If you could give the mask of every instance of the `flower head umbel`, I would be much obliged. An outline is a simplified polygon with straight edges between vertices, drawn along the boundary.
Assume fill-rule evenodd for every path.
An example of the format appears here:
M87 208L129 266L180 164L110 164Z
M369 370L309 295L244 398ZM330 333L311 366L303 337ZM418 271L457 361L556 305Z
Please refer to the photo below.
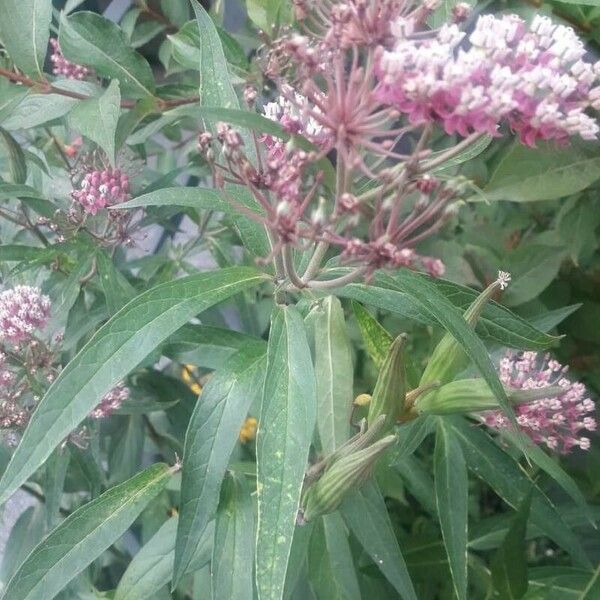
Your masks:
M44 328L47 323L50 312L50 301L48 297L42 294L38 288L24 285L20 285L0 293L0 341L7 341L15 344L30 340L35 331Z
M117 168L108 167L102 170L95 170L88 173L84 176L80 184L79 189L76 189L71 192L72 199L79 204L85 212L95 215L99 210L125 202L130 198L129 189L129 176Z
M57 39L51 37L50 44L52 48L52 52L50 56L50 60L53 65L53 74L65 77L69 79L82 80L89 76L91 71L88 67L71 62L65 58L61 50L60 45Z
M115 411L119 409L122 405L129 397L129 388L122 383L120 383L102 397L100 402L95 409L90 412L89 416L93 419L99 419L108 417Z
M594 403L588 396L583 384L571 381L564 376L568 369L546 355L541 356L534 352L513 353L509 351L501 361L499 373L501 382L509 388L526 390L533 389L541 389L551 386L558 386L564 388L564 393L516 406L515 411L518 425L536 444L540 444L561 453L567 453L576 446L586 451L590 446L590 438L580 434L586 431L595 431L597 426L596 420L591 416L595 409ZM500 430L511 427L510 420L499 411L483 413L482 419L487 426Z
M593 64L585 61L585 46L571 28L553 23L549 17L536 15L528 29L525 22L515 15L496 16L484 15L479 18L472 33L467 37L454 25L445 25L433 36L414 36L414 24L401 16L394 22L393 29L396 39L394 47L380 52L377 68L380 82L376 95L381 101L395 107L414 123L438 122L449 133L457 133L463 136L475 133L498 135L498 125L505 121L519 135L521 142L532 147L537 140L556 140L564 144L572 135L588 140L596 139L599 131L596 119L586 113L589 108L600 109L600 62Z

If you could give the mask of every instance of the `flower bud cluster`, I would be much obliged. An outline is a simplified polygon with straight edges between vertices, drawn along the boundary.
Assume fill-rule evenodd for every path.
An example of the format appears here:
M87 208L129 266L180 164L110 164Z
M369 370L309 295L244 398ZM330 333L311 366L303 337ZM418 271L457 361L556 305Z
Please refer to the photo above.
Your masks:
M101 209L126 202L130 197L130 184L128 175L120 170L109 167L103 170L96 170L89 172L84 176L78 189L71 192L72 199L80 205L85 212L94 215Z
M509 351L501 361L499 372L500 379L507 388L519 390L536 390L553 388L549 396L516 406L515 410L518 426L537 444L544 445L550 449L564 454L569 452L575 447L585 450L590 449L590 439L581 433L587 431L595 431L598 423L591 415L595 409L595 404L587 395L585 386L578 382L573 382L564 376L568 369L547 355L541 356L534 352L513 353ZM499 430L510 428L511 424L507 417L498 410L483 414L483 421L487 426ZM556 386L563 389L564 393L556 393Z
M51 37L50 44L52 48L52 52L50 56L50 60L53 65L53 74L65 77L69 79L82 80L90 75L91 71L88 67L71 62L65 58L61 50L60 45L57 39Z

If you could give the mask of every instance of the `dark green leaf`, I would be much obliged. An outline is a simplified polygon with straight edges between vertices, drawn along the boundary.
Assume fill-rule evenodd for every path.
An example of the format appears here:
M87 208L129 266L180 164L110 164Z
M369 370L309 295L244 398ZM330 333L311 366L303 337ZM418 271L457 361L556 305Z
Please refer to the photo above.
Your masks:
M459 418L446 418L451 424L461 444L469 469L490 485L495 492L511 506L516 509L526 496L533 483L523 472L515 461L497 445L481 429ZM589 560L579 541L558 512L542 492L536 488L533 495L531 511L531 522L568 552L579 565L589 566Z
M527 590L528 586L527 569L526 538L527 522L531 505L532 493L530 492L524 499L519 507L512 524L503 542L492 559L491 566L494 587L501 600L516 600L523 597Z
M434 474L436 501L442 533L456 594L459 599L467 600L467 551L468 529L468 480L467 469L460 445L451 428L442 419L438 420L434 460Z

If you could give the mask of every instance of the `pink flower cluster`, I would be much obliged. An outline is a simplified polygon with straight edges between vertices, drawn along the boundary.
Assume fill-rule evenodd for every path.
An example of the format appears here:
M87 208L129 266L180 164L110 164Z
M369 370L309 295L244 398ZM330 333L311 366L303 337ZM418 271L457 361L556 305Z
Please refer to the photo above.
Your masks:
M513 353L509 351L500 364L500 379L505 386L515 389L540 389L551 386L561 386L565 392L515 407L517 422L523 431L537 444L544 444L549 448L561 453L569 453L573 447L577 446L583 450L590 449L590 439L579 434L584 431L595 431L597 426L596 420L590 415L595 409L594 403L586 394L585 386L577 382L573 383L564 376L568 368L547 356L540 356L534 352ZM490 427L500 430L510 428L510 421L499 410L483 414L484 423Z
M50 312L50 301L48 297L42 294L38 288L20 285L0 293L0 341L5 340L16 344L31 339L33 332L37 329L42 329L47 323Z
M50 43L53 51L50 56L50 60L53 65L53 74L63 76L69 79L82 80L91 74L91 70L85 66L73 63L65 58L60 48L58 40L54 38L50 38Z
M126 401L129 397L129 389L124 384L120 383L106 394L104 396L94 410L90 412L89 416L94 419L106 418L121 407L124 401Z
M129 189L130 184L128 175L117 169L113 169L109 167L101 171L95 170L85 175L80 185L80 189L71 191L72 199L80 204L87 213L94 215L100 210L106 207L126 202L130 197Z
M585 61L585 46L571 28L553 23L547 16L535 16L528 31L524 21L515 15L498 17L486 15L479 18L465 45L465 36L456 25L444 25L434 37L418 34L413 21L400 18L393 23L392 31L397 41L391 50L380 50L377 65L379 83L376 94L380 101L392 106L408 116L412 124L439 122L449 134L457 133L464 136L474 133L497 135L498 124L505 121L518 134L522 143L533 146L537 140L554 140L565 144L570 136L579 136L586 140L595 140L600 129L596 120L586 113L589 108L600 110L600 61L593 64Z

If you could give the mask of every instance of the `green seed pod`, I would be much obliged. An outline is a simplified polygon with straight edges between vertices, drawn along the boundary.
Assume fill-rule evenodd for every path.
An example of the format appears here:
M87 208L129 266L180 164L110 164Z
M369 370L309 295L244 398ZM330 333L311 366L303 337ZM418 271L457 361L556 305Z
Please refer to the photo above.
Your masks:
M451 334L446 333L433 351L420 381L420 386L436 381L442 384L450 382L454 377L468 366L469 360L462 347ZM464 313L464 318L470 326L475 327L486 304L498 290L505 288L510 277L507 273L500 272L498 279L484 290Z
M386 415L380 415L368 429L361 429L361 431L345 442L337 449L332 453L310 467L307 471L305 477L305 485L309 485L314 481L319 478L323 471L340 459L348 455L365 448L377 440L381 432L386 420Z
M370 427L380 415L386 415L386 421L382 433L391 430L402 415L405 407L406 383L405 365L403 353L406 337L403 333L395 339L381 368L369 406L369 410L367 420Z
M355 490L367 480L371 473L372 468L378 457L391 445L396 441L396 435L389 435L374 443L368 447L341 458L331 465L325 472L321 478L308 488L303 497L301 510L298 517L299 524L303 524L313 520L317 517L335 511L347 494Z
M457 413L467 413L501 409L498 401L483 379L464 379L448 383L418 399L414 406L414 411L419 414L430 414L441 415ZM510 404L516 404L529 403L543 398L556 396L566 392L565 388L557 386L549 386L549 387L525 390L519 389L505 388Z

